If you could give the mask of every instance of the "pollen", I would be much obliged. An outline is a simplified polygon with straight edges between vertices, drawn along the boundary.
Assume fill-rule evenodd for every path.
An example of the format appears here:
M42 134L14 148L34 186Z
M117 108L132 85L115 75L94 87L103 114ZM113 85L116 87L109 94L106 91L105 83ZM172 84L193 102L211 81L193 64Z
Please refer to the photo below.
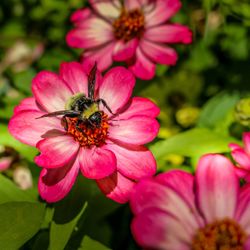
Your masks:
M238 223L231 219L224 219L207 225L203 228L199 229L197 233L193 239L192 246L192 250L244 250L244 243L246 242L247 236L246 234Z
M144 31L144 26L145 22L143 13L139 10L137 9L132 11L128 12L125 10L122 11L121 14L118 19L116 19L113 23L113 28L116 39L121 40L127 42L131 40L136 37L140 38L142 35Z
M108 134L108 130L109 126L108 121L108 117L104 112L100 112L102 113L102 120L100 125L101 126L95 127L87 122L78 122L78 118L72 118L66 117L66 122L62 120L62 124L69 135L73 136L74 140L78 142L79 142L80 146L83 147L89 148L94 145L98 147L104 145Z

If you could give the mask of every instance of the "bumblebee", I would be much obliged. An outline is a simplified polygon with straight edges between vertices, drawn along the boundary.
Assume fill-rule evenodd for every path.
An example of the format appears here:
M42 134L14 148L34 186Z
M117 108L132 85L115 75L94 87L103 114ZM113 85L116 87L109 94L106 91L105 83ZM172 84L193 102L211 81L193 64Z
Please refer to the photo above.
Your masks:
M65 108L67 109L46 114L37 118L52 117L63 115L62 119L62 123L66 131L68 127L67 122L67 118L77 118L76 129L81 132L80 125L83 124L90 128L99 128L101 124L102 120L102 111L99 110L99 104L102 103L105 108L113 115L115 115L104 100L100 98L95 100L94 94L95 90L96 76L97 67L96 63L95 63L89 74L88 79L88 96L82 93L79 93L75 95L66 103Z

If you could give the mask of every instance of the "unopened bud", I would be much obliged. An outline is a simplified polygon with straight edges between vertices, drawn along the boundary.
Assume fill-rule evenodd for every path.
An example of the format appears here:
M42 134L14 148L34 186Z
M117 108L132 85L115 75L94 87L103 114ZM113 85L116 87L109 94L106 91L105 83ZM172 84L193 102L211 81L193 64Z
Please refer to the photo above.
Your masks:
M184 107L180 109L176 112L176 120L182 127L187 128L191 126L195 125L199 116L200 112L199 108L195 107Z
M245 99L241 99L236 105L235 112L235 117L237 121L241 124L245 126L250 126L250 98L243 98Z

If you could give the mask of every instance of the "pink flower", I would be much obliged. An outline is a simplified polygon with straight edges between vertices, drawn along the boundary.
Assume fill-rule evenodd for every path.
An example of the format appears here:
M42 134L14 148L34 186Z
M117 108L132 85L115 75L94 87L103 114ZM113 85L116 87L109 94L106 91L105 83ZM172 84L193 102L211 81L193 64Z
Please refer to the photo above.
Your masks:
M7 170L11 165L11 164L13 160L14 159L10 156L5 156L7 157L1 157L0 160L0 172Z
M66 39L68 45L72 47L85 49L82 59L85 66L97 61L100 70L105 70L111 65L113 61L122 62L126 62L129 67L129 70L133 72L136 77L147 80L154 78L155 72L156 64L171 65L175 65L178 56L175 50L167 45L170 44L179 43L188 44L192 42L192 33L187 27L179 24L173 24L169 23L169 19L178 12L181 6L180 0L126 0L122 1L116 0L90 0L91 9L85 8L77 11L71 16L71 20L76 27L68 33Z
M95 180L100 188L107 196L116 201L122 203L126 202L135 183L143 177L153 175L156 170L156 164L152 153L143 145L153 140L158 133L159 125L155 118L159 113L159 108L146 98L137 97L131 98L135 82L133 75L123 67L116 67L107 72L103 78L100 74L97 75L96 84L95 98L102 98L114 114L113 116L101 102L97 109L101 116L99 127L94 127L81 123L77 125L78 117L64 117L60 116L37 118L52 112L64 110L67 105L72 104L72 100L78 96L84 94L88 97L88 78L80 63L72 62L61 64L59 75L48 71L42 71L32 80L32 91L34 96L23 100L20 105L15 108L13 116L9 124L9 130L13 136L22 142L38 148L41 154L35 158L35 163L43 168L39 180L39 191L42 198L49 202L55 202L65 197L73 185L80 170L84 177ZM89 107L86 111L91 112Z
M244 147L242 147L237 144L232 143L228 145L231 148L232 152L231 151L232 156L236 162L237 163L236 172L239 177L239 178L243 178L247 181L250 182L250 132L245 132L247 133L243 133L243 139Z
M234 167L230 161L223 156L210 154L202 157L199 162L195 177L188 173L180 170L175 170L161 174L154 178L147 178L136 185L135 190L131 195L131 207L135 216L132 222L132 232L138 244L147 249L182 250L219 249L250 249L250 184L240 188L238 179L234 171Z

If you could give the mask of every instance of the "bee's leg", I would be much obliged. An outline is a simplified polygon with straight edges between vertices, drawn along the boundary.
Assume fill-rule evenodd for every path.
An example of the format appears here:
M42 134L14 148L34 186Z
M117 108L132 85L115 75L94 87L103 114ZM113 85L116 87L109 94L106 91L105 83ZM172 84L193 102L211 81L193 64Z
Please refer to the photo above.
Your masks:
M82 133L85 133L83 131L80 127L80 125L82 121L80 120L78 120L75 126L76 130Z
M105 100L101 99L97 99L96 101L98 104L98 106L100 102L104 105L105 109L106 107L108 111L113 115L115 115L107 104Z
M86 121L78 120L75 126L76 130L83 134L86 138L87 136L87 134L80 128L80 124L83 122L87 122Z
M65 131L68 131L68 122L66 116L63 116L61 119L61 125L64 127Z

